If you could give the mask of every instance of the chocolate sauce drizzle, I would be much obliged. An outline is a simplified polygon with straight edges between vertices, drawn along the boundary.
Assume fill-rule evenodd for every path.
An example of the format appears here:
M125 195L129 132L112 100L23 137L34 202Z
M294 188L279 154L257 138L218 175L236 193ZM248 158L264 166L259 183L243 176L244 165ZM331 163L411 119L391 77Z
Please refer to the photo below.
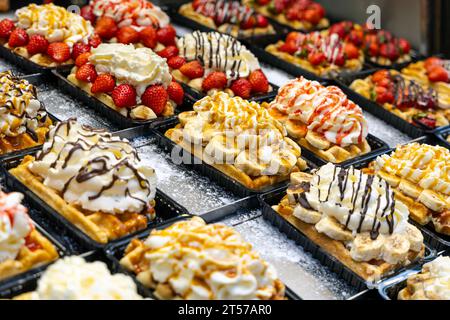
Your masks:
M362 189L362 194L360 218L356 232L361 233L363 225L367 215L372 192L375 186L386 189L386 206L380 211L382 195L378 194L376 207L370 235L372 240L377 239L379 235L381 226L381 220L386 220L389 227L389 233L392 234L394 230L394 221L395 203L394 194L387 182L372 175L368 175L364 187L362 183L363 174L360 170L357 182L350 181L349 176L355 176L355 170L353 167L346 169L335 166L332 179L326 193L324 201L319 188L318 191L318 202L323 203L328 202L331 192L333 186L337 183L338 188L340 195L340 200L343 201L347 188L350 182L352 191L350 199L352 204L352 208L349 213L345 226L346 230L356 209L356 204L358 201L358 195ZM303 192L295 196L295 200L304 208L308 210L314 210L308 201L306 195L310 189L310 184L303 184L300 186ZM316 175L318 180L317 185L320 185L320 176Z
M392 78L394 85L395 105L399 106L412 107L417 107L421 109L429 109L433 108L438 105L438 97L437 91L431 88L425 89L420 85L413 80L408 82L400 75L392 75Z

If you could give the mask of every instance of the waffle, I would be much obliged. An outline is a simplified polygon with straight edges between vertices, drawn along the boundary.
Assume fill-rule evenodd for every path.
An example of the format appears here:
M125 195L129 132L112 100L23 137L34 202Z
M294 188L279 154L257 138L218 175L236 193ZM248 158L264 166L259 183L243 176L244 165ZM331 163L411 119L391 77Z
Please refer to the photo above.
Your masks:
M275 34L275 31L272 25L270 25L265 28L259 27L245 30L241 29L239 25L227 23L217 26L213 19L195 11L190 2L181 6L179 10L180 14L203 25L207 27L223 33L229 34L234 37L249 37L253 36Z
M37 129L36 132L39 141L35 141L27 132L17 137L5 137L2 139L0 139L0 154L6 154L12 152L23 150L43 144L45 140L45 137L49 129L48 129L52 124L51 118L47 117L46 121L43 127Z
M27 271L51 262L57 259L59 255L56 249L50 241L40 234L37 230L33 230L29 236L28 242L34 246L23 246L15 260L7 260L0 264L0 281Z
M20 47L12 48L7 44L9 43L4 43L3 46L14 53L42 67L49 68L61 67L73 65L74 63L73 59L69 59L69 60L63 63L58 63L51 58L51 57L46 54L40 54L42 53L31 55L29 54L26 47Z

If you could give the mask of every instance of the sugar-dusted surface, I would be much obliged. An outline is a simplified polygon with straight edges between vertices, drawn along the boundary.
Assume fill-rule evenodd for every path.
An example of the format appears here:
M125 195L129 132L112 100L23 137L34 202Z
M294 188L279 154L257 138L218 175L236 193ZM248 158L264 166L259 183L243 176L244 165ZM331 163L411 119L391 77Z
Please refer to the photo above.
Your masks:
M0 72L8 71L9 70L13 72L16 75L20 76L26 74L26 72L20 68L14 65L7 61L3 58L0 58Z
M187 167L175 165L171 160L170 155L161 150L156 144L155 139L143 138L137 138L132 143L137 149L142 160L148 162L148 165L155 169L158 177L158 187L187 209L193 214L200 215L209 211L231 203L239 199L235 195L227 191L208 178L202 176L193 169Z
M388 144L392 148L397 146L397 145L406 143L412 140L412 138L398 130L393 127L382 120L367 112L363 112L368 123L369 128L369 132L373 135L379 138Z
M277 270L281 280L298 295L303 299L323 300L336 299L346 299L357 293L335 274L330 271L307 253L301 248L261 217L261 213L258 209L221 221L226 224L235 227L237 231L241 233L245 239L253 245L255 250L260 253L263 258L274 265Z

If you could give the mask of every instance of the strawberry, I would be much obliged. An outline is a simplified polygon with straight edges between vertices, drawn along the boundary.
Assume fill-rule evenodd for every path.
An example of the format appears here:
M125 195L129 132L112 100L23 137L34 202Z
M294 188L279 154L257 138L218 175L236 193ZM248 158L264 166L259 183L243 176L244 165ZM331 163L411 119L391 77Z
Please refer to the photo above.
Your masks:
M371 42L373 43L370 43L367 51L370 57L378 57L379 55L379 45L375 42Z
M435 118L432 118L432 116L425 113L420 113L414 116L413 117L413 122L425 126L425 127L433 129L437 127L436 126L437 122Z
M190 62L183 65L180 69L181 73L191 79L200 78L204 76L204 69L200 63L200 62L195 60L195 61Z
M432 71L432 72L428 74L428 77L431 82L449 82L449 72L445 69L442 67L435 67Z
M380 53L383 57L387 58L392 61L396 61L399 57L400 55L397 47L392 43L388 43L386 44L382 44L380 48Z
M80 13L80 14L85 20L90 21L92 25L94 25L96 21L96 17L93 11L93 7L89 5L85 5L87 6L82 7Z
M355 46L360 47L362 46L364 39L364 34L362 30L352 30L348 36L347 40L355 45Z
M238 96L244 99L247 99L251 97L252 86L250 82L246 79L241 78L233 82L230 88L236 96Z
M382 104L389 103L393 103L395 99L394 95L391 91L384 87L383 87L380 86L375 88L376 95L376 99L377 103Z
M48 40L44 37L40 35L34 35L30 37L30 40L27 46L27 50L30 56L32 56L39 53L46 53L48 48L49 44Z
M178 69L182 67L186 62L187 61L183 58L179 56L175 56L175 57L170 58L167 63L168 63L168 66L173 69Z
M178 105L181 105L183 102L184 96L184 92L183 88L179 83L172 81L170 85L168 86L167 91L169 95L169 98L173 101Z
M224 89L227 84L227 76L222 72L212 72L205 78L202 84L202 89L204 92L208 92L212 89Z
M348 43L347 43L344 48L345 53L348 59L358 59L360 54L359 51L359 50L354 44Z
M258 15L256 19L257 21L257 26L260 28L265 28L269 26L269 22L268 22L267 18L262 15Z
M91 92L95 94L100 93L108 93L113 91L115 87L116 83L115 79L112 75L108 74L100 74L96 79L93 84L91 88Z
M161 115L168 101L169 96L166 90L163 86L159 85L155 85L147 88L142 97L142 103L153 110L156 115Z
M111 95L116 107L121 108L130 108L135 106L137 102L136 99L137 96L135 88L133 86L126 84L122 84L114 88Z
M267 78L264 73L260 70L256 70L251 73L248 79L252 86L252 91L256 93L267 93L269 90L269 83Z
M333 63L338 66L344 66L346 62L346 59L344 53L341 53L337 55L334 60Z
M79 42L77 43L75 43L72 49L72 57L75 61L79 55L84 54L82 53L90 52L91 49L90 45Z
M52 43L48 46L47 53L53 60L59 63L62 63L68 61L71 57L70 48L66 43L60 42L54 42L56 43Z
M270 3L272 1L270 0L257 0L258 5L263 6L264 6Z
M388 79L390 79L390 72L387 70L380 70L376 72L372 75L372 82L376 84L380 83L382 81L387 78Z
M409 42L405 39L404 38L400 38L398 41L398 44L402 53L405 54L409 54L411 50L411 46Z
M92 48L96 48L102 43L102 39L101 38L98 34L93 34L95 35L92 35L88 42L89 44Z
M157 35L156 30L151 26L149 26L141 30L139 34L141 42L147 47L153 49L156 47L157 43Z
M76 78L81 81L93 83L96 80L97 76L98 76L94 65L88 63L83 65L77 70L76 74Z
M118 30L118 28L114 19L110 17L104 16L99 19L98 20L96 24L95 31L100 37L104 39L109 40L115 36Z
M304 19L314 25L317 25L320 21L323 18L319 15L321 14L317 11L312 9L309 9L305 11L304 16L305 14Z
M169 46L158 52L156 53L160 56L167 59L168 60L173 57L177 56L179 53L179 51L177 47L175 46Z
M308 55L308 61L313 65L319 65L326 61L326 57L324 53L320 52L313 53L313 52Z
M245 30L254 28L255 27L257 23L257 18L256 20L255 16L249 16L248 19L242 22L241 23L241 28Z
M139 42L140 39L139 32L134 29L134 28L127 26L125 27L120 28L116 35L118 42L124 44L130 44Z
M427 71L431 70L432 67L437 66L441 66L443 62L442 61L440 58L436 57L431 57L425 60L425 67L427 70Z
M292 42L286 42L278 48L279 51L287 53L293 55L298 51L298 47Z
M175 45L175 41L176 33L175 29L170 25L167 26L163 28L160 28L157 32L157 41L166 46L170 46Z
M16 28L11 34L8 43L10 47L22 47L27 45L29 41L29 37L26 31L20 28Z
M87 53L83 53L78 56L75 61L75 65L78 67L80 67L89 62L89 57L90 59L91 53L89 52L85 52Z
M332 25L329 30L329 34L336 34L338 35L340 39L344 39L347 33L347 32L343 23L337 23L333 25Z
M3 19L0 23L0 38L7 39L8 39L15 28L15 26L14 22L10 19Z

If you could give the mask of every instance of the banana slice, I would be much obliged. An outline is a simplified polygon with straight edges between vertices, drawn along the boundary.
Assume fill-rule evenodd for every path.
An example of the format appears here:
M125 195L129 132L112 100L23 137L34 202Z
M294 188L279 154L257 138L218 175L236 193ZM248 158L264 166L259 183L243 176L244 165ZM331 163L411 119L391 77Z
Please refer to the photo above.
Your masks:
M439 195L434 192L430 190L424 190L417 199L420 202L430 209L436 212L441 212L446 209L447 204L445 200L440 198Z
M214 136L205 148L204 152L214 159L214 164L234 164L235 157L239 154L239 150L233 147L229 147L225 146L226 140L225 142L225 137L221 136Z
M424 239L422 234L419 229L411 224L408 224L406 230L407 237L410 243L410 250L411 250L415 252L419 252L421 251Z
M303 193L304 192L303 188L299 185L290 185L287 190L287 194L288 200L291 205L296 205L299 195Z
M286 129L289 135L290 136L296 139L303 138L306 136L307 132L308 131L306 126L302 124L298 121L292 120L286 120L285 125Z
M291 184L296 185L300 184L304 182L309 182L312 180L313 176L310 174L303 172L295 172L291 174L290 178Z
M399 190L403 192L404 194L413 198L416 199L420 196L421 192L421 188L418 188L417 185L414 184L404 179L402 179L399 184L398 186Z
M309 130L306 135L305 139L314 147L320 150L326 150L330 148L331 144L328 140L325 139L320 135L316 133L311 130Z
M236 157L235 164L236 167L250 176L261 176L262 171L266 168L265 167L261 165L256 161L250 161L248 153L248 151L243 151Z
M401 180L401 179L396 176L390 174L383 171L379 171L377 174L380 178L386 181L389 185L393 187L397 187L399 184Z
M294 211L293 215L297 218L306 223L311 224L316 224L316 229L317 227L317 223L321 220L322 216L322 214L316 211L306 209L300 205L297 205L294 210Z
M325 216L315 225L316 230L320 233L322 233L335 240L340 241L349 241L353 240L353 234L349 231L344 229L342 225L341 225L333 218Z
M394 234L388 237L387 237L382 250L382 256L385 261L391 264L395 265L407 259L408 253L410 249L410 243L407 237L403 235L399 234Z
M357 235L353 241L350 253L352 258L356 261L362 261L367 262L374 259L379 259L382 251L385 240L384 236L380 235L374 240L371 239L370 233L363 233Z
M197 117L197 112L195 111L189 111L187 112L183 112L178 115L178 118L180 122L181 126L183 126L184 127L188 121L192 119Z

